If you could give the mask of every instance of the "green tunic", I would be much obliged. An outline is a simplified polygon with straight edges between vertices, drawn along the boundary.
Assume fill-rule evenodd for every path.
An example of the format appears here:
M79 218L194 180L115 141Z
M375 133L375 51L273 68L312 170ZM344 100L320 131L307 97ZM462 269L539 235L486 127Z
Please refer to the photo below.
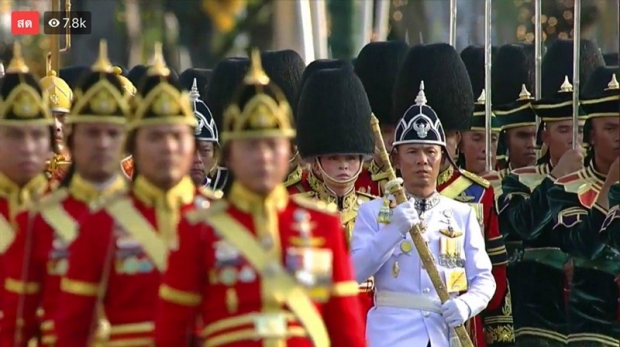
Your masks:
M608 196L610 209L601 229L601 237L603 242L616 250L620 251L620 184L615 184L610 189Z
M553 186L554 178L549 175L551 168L548 163L515 170L502 181L502 194L498 199L498 206L500 213L500 227L507 239L506 243L510 258L509 269L509 280L512 288L514 321L518 346L561 346L567 343L567 326L564 297L565 280L564 267L568 257L549 236L552 227L547 196L548 189Z
M551 235L565 252L574 257L574 269L568 301L569 344L577 346L617 346L620 335L620 327L617 322L618 314L618 288L614 279L620 272L620 259L611 247L603 245L599 235L607 211L595 203L606 176L595 171L591 164L582 170L558 179L548 193L550 211L554 219L554 227Z

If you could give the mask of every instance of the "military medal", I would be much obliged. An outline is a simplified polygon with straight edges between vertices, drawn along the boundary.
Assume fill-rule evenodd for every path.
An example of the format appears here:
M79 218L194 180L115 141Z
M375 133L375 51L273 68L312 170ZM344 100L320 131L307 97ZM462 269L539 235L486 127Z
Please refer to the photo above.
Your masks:
M65 275L68 269L68 263L67 259L60 259L56 264L55 268L56 272L56 274L61 275Z
M232 267L226 267L221 270L220 271L219 278L221 283L227 286L230 286L236 283L238 274L236 268Z
M235 289L233 288L228 288L226 291L226 303L227 311L230 313L234 313L237 311L239 304L239 300Z
M400 267L398 261L395 261L392 268L392 274L394 278L397 278L399 274L400 270Z
M256 274L253 269L248 266L244 266L240 272L239 273L239 280L244 283L250 283L256 280Z
M136 274L139 270L139 263L136 257L130 257L126 259L125 259L123 263L123 267L122 268L124 273L129 274Z
M449 293L457 293L468 289L468 285L467 280L466 273L464 268L457 268L453 269L445 270L446 282L446 286Z
M404 240L406 241L401 242L400 247L401 251L405 253L410 253L412 250L412 245L408 240Z

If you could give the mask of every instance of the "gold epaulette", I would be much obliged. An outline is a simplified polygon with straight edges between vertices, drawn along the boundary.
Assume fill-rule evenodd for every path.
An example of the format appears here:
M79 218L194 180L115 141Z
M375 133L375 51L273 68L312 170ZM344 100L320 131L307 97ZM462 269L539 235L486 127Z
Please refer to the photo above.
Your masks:
M296 167L293 171L289 173L284 183L284 187L288 188L289 187L298 183L301 182L303 174L303 170L300 165Z
M478 176L468 171L461 169L459 170L461 174L475 183L479 184L485 188L487 188L491 186L490 182L485 179Z
M215 191L207 187L199 187L198 189L198 193L204 197L213 201L221 199L223 195L223 193L221 190Z
M43 210L53 205L60 203L69 196L69 191L64 186L50 193L45 195L36 205L36 210L39 211Z
M359 191L356 191L356 193L358 197L359 200L364 200L361 202L365 202L374 200L380 198L380 197L374 195Z
M93 213L99 212L101 210L108 204L121 198L127 196L128 188L124 188L112 194L102 196L96 199L89 203L89 210Z
M183 215L191 225L194 225L206 221L206 217L213 214L218 213L225 211L228 206L228 201L220 199L212 203L207 210L201 209L195 209L188 212Z
M338 211L337 207L332 204L327 204L322 201L309 198L300 194L297 194L290 197L297 204L307 209L321 212L336 215Z

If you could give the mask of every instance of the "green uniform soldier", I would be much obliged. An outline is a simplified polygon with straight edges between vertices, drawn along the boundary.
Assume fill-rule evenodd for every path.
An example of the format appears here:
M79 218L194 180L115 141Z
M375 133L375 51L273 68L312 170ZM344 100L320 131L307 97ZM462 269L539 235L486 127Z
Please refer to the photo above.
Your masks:
M537 165L514 170L502 181L502 193L498 201L500 225L507 238L507 247L510 253L509 279L514 289L514 313L518 346L566 346L566 325L564 296L565 282L564 266L568 258L550 238L551 217L548 213L548 204L546 193L553 185L556 175L562 176L576 170L581 164L581 157L578 161L579 166L572 168L554 167L553 159L557 162L571 145L572 131L572 87L567 80L555 97L540 100L534 105L545 129L545 138L549 144L549 154ZM521 110L508 115L502 115L507 123L518 124L519 119L523 121L531 121L531 106L529 100L518 100L514 106L507 106L506 110ZM564 139L557 133L559 127L570 136Z
M573 256L573 273L567 308L568 330L568 345L584 347L618 346L620 335L620 326L618 322L618 286L617 277L620 273L620 254L601 242L598 234L608 211L608 202L607 193L618 178L618 149L620 121L620 88L611 68L601 67L592 74L583 90L584 97L581 101L581 106L588 115L585 125L584 142L589 146L584 168L576 172L557 179L548 192L549 210L553 219L553 231L546 234L552 239L556 240L563 251Z
M486 142L486 128L485 105L486 94L484 88L474 106L473 116L470 122L470 130L462 132L462 138L459 144L459 151L458 166L479 176L486 178L489 172L486 172L486 150L485 146ZM496 155L501 127L498 119L493 112L491 115L491 150L493 151L492 160L492 167L495 167ZM499 185L499 181L495 182L489 181L490 183Z

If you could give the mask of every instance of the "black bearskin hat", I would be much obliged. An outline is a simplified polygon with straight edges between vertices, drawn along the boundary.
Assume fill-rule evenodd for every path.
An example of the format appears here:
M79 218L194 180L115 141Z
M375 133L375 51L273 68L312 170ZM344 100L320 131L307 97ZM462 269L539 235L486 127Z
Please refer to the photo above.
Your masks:
M573 40L556 40L550 47L544 57L542 63L542 76L541 80L542 86L542 96L543 98L555 95L559 86L563 83L565 76L568 76L570 84L573 83ZM596 68L605 64L600 50L594 42L589 40L581 40L580 55L580 81L585 82ZM580 83L582 92L584 83Z
M305 69L303 73L295 104L291 106L296 110L299 100L300 94L306 82L312 74L320 70L329 69L347 69L353 72L353 66L348 62L344 60L336 59L318 59L311 62Z
M75 90L82 76L90 71L90 68L87 66L68 66L70 67L60 68L58 73L59 77L67 83L72 90Z
M612 75L616 73L616 78L620 77L620 68L617 66L600 66L593 72L585 83L580 96L581 99L589 99L599 97L605 94L605 90L609 88L609 85L612 79Z
M137 65L130 69L130 70L127 74L127 78L133 83L136 88L140 88L140 83L142 79L146 74L148 69L148 67L144 65Z
M535 47L531 44L517 43L519 44L507 44L500 47L497 52L493 60L492 69L492 91L491 96L493 105L503 105L511 103L518 99L523 85L525 85L526 89L534 94L535 66ZM559 83L555 88L558 89Z
M399 68L409 48L405 42L397 41L388 41L384 42L371 42L364 47L359 54L355 62L355 72L362 82L366 91L373 113L378 119L380 124L396 126L396 124L391 116L392 110L392 92Z
M371 108L362 83L352 70L344 69L326 69L315 72L311 75L304 86L300 96L298 107L298 128L304 129L297 134L297 144L300 155L303 159L326 155L339 154L358 154L370 157L374 152L374 135L371 128Z
M619 53L617 52L615 53L609 53L603 54L603 57L606 65L609 66L618 66L619 62Z
M222 129L223 123L224 112L230 103L237 89L242 82L250 65L250 61L248 58L236 57L231 58L227 58L219 62L214 69L209 82L205 98L205 102L210 109L218 129Z
M485 52L483 46L470 45L463 50L460 54L460 56L464 63L467 70L472 87L474 97L474 101L478 98L485 86L485 68L484 64L485 60Z
M404 60L396 80L393 97L394 108L392 116L399 120L414 102L422 81L424 81L427 103L437 114L446 132L457 130L469 130L474 108L474 96L466 67L459 55L451 45L443 43L421 45L410 48Z
M306 67L305 63L301 56L295 50L285 50L261 52L261 58L263 69L273 83L278 86L284 94L293 112L295 116L295 104L296 98L301 89L302 76Z

